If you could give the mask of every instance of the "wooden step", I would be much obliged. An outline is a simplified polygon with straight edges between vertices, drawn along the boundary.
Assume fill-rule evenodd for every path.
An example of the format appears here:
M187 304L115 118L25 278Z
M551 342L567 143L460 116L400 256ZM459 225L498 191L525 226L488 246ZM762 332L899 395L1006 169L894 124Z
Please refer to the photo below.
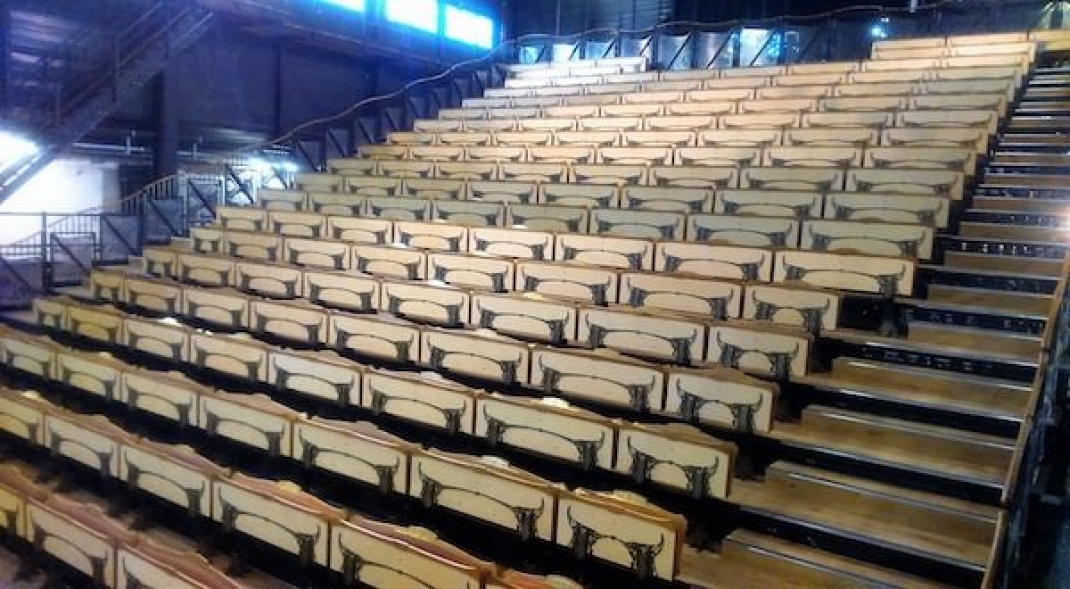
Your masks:
M1015 111L1015 115L1032 115L1042 113L1060 114L1070 111L1070 100L1031 100L1022 102Z
M1070 166L1070 156L1060 153L1040 153L1009 151L1002 151L997 153L989 160L989 165L993 166L1012 165L1059 166Z
M975 196L972 202L973 208L980 210L1001 210L1006 211L1063 214L1070 213L1070 199L1023 198L987 196Z
M989 238L1034 241L1065 242L1070 235L1070 230L1062 228L1035 227L992 223L964 222L960 225L959 234L968 237L982 237Z
M862 542L980 572L986 568L999 525L1001 512L997 509L780 461L768 466L763 483L742 482L735 485L731 496L750 511L838 534Z
M963 287L950 285L930 284L928 288L928 299L933 301L999 309L1009 312L1022 313L1047 316L1052 304L1052 297L1048 295Z
M944 255L944 264L949 267L966 269L991 270L1021 273L1040 276L1061 277L1063 272L1064 261L1060 259L1041 258L1021 256L1012 256L948 251Z
M794 445L813 448L827 452L831 450L846 457L918 473L923 475L997 489L1003 489L1013 454L1013 441L998 437L816 405L805 408L798 424L778 424L771 432L777 438Z
M900 298L896 301L909 309L910 320L922 321L986 329L994 329L1030 335L1045 334L1049 318L1045 315L1041 315L1008 310L1003 308L961 304L929 299Z
M1030 116L1015 116L1010 119L1007 128L1011 131L1033 130L1048 131L1053 131L1059 129L1070 129L1070 116Z
M1028 412L1031 399L1030 388L1019 383L957 374L951 375L945 372L920 368L905 369L898 365L846 357L834 359L831 373L814 373L794 380L819 388L869 397L874 399L954 413L989 418L1019 424Z
M1044 188L1059 189L1067 189L1067 181L1066 177L1058 175L1012 174L1008 174L991 173L984 176L982 187Z
M771 587L799 589L817 587L890 587L913 588L932 587L931 582L896 571L880 567L801 544L745 529L737 529L728 535L722 543L720 553L701 552L689 546L682 550L680 571L676 579L698 588L755 587Z
M1063 135L1047 133L1015 133L1011 132L1003 135L999 144L1002 149L1012 145L1016 146L1026 144L1040 144L1063 145L1070 144L1070 135Z
M906 354L928 354L954 357L969 361L1003 363L1014 366L1035 368L1037 364L1036 359L1026 360L1017 355L983 347L967 346L959 346L945 343L938 344L895 337L882 336L871 332L845 329L825 331L824 337L856 345L890 349Z
M1028 361L1039 360L1043 341L1037 336L992 330L916 321L911 321L908 328L908 339L913 342L952 346L962 348L970 348L980 350L989 350Z

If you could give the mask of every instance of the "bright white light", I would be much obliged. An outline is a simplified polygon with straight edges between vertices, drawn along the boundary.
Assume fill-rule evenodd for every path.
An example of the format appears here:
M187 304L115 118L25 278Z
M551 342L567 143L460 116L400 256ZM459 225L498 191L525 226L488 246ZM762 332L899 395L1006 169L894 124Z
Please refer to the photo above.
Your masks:
M34 155L39 152L39 147L31 141L7 132L0 131L0 171L2 171L26 158Z
M878 24L870 28L870 33L873 38L880 39L884 39L888 38L888 32L883 26Z
M437 0L387 0L385 13L387 21L407 25L431 33L439 33L439 5Z
M493 44L493 37L494 25L491 19L469 11L456 8L452 6L447 6L445 16L445 34L448 38L479 47L490 49Z
M262 159L253 159L248 162L248 166L258 173L262 174L266 174L270 173L273 169L272 164Z
M295 162L285 161L280 166L283 171L290 173L295 173L299 171L299 167Z

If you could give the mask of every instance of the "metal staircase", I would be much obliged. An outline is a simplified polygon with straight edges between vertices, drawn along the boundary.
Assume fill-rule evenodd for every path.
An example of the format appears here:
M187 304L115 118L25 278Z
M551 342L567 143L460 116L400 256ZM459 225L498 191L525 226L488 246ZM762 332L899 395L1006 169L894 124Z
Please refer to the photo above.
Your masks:
M193 44L208 30L213 13L194 2L163 0L140 5L135 13L121 16L117 26L106 31L91 29L77 33L51 56L40 58L28 75L20 76L14 86L10 117L13 123L38 144L40 150L0 172L0 204L70 145L94 129L124 101L138 95L152 78L164 69L171 60Z

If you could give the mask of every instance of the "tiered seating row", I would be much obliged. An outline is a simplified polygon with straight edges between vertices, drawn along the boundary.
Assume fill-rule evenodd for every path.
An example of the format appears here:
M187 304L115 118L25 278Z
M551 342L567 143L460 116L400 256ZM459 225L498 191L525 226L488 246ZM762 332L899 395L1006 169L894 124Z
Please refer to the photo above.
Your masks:
M528 189L518 188L520 195L529 193L533 184L563 183L716 189L779 190L896 194L946 197L955 200L961 199L966 176L964 172L935 169L804 167L768 167L739 165L740 161L760 155L752 148L733 148L709 154L722 165L662 165L639 158L630 163L600 164L584 163L594 157L592 148L546 148L558 151L559 161L521 162L468 161L464 162L356 159L330 160L331 174L299 174L295 185L299 192L315 193L323 204L345 205L345 195L326 196L345 187L357 195L385 196L404 186L410 192L417 190L426 196L448 197L447 184L430 184L420 189L420 180L499 181L529 184ZM489 192L490 201L516 201L515 190L502 193ZM638 154L651 155L640 147Z
M470 272L469 277L454 276L464 285L498 291L525 290L552 295L560 294L600 304L609 302L603 287L601 296L594 297L582 287L567 294L541 290L536 269L552 262L563 269L560 276L575 275L558 281L594 286L604 273L594 276L575 264L629 271L653 271L723 279L765 282L797 282L815 287L893 296L912 293L916 262L909 258L684 242L513 229L476 228L433 222L358 220L342 220L349 227L339 240L321 239L226 230L226 244L221 230L205 229L194 232L201 241L196 253L221 253L253 259L283 261L287 263L412 279L450 280L451 271ZM148 248L145 253L149 273L181 277L182 250ZM202 279L209 285L231 285L232 261L228 267L216 267L214 277ZM880 233L886 225L873 225L874 240L908 240L904 237ZM432 259L423 250L440 253L437 266L428 271ZM393 227L396 245L387 239ZM445 253L466 254L451 257ZM239 223L256 217L246 216ZM249 282L239 279L238 286Z
M298 558L304 566L318 565L339 574L347 583L360 582L382 588L411 582L436 587L460 586L493 588L578 587L564 578L544 578L506 570L472 556L424 531L378 522L331 506L291 484L260 479L225 470L187 448L134 437L102 417L76 414L31 394L0 389L0 413L5 433L98 472L104 480L116 480L180 508L191 517L214 521L224 529L272 544ZM4 526L13 534L91 578L100 587L241 587L246 585L221 573L196 553L182 553L150 541L107 516L97 508L69 500L31 481L15 466L0 467L0 498L4 503ZM82 378L80 386L132 387L130 398L141 394L148 378L158 378L174 392L185 391L199 406L194 386L175 377L138 370L117 374L115 365L98 364L112 374L79 371L93 366L94 357L86 354L79 364L64 365L59 357L78 362L79 354L56 347L57 363ZM345 442L362 443L361 424L348 428L310 420L304 426L311 437L334 438L348 452ZM222 435L234 434L242 417L252 418L245 431L258 431L266 414L233 410L218 426L205 423L186 424L202 428L219 427ZM599 493L576 493L574 518L608 517L599 506ZM437 452L430 451L413 460L435 464ZM627 506L607 514L619 523ZM649 516L657 511L636 506L633 511ZM213 398L226 394L202 391Z

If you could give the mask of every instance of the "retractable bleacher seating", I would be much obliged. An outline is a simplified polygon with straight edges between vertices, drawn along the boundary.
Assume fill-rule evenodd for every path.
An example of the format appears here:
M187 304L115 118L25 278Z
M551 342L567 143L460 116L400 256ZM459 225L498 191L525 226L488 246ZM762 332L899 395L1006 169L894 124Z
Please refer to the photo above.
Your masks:
M869 61L677 72L649 71L643 58L509 66L506 84L331 164L328 172L300 174L291 190L263 190L257 207L219 209L216 222L166 246L149 247L131 267L95 270L85 286L36 301L32 313L7 317L44 333L0 332L0 359L11 377L45 393L0 392L0 424L16 446L56 463L80 463L99 480L170 505L200 523L186 542L218 535L247 562L272 573L286 559L323 580L384 586L558 587L615 582L701 586L991 586L1065 275L1065 213L1058 157L1037 153L1056 138L1043 132L1065 97L1057 76L1034 71L1038 45L1060 37L1022 34L877 42ZM218 563L164 547L100 513L81 513L23 466L0 471L0 496L9 536L108 585L142 586L168 579L219 579ZM265 573L231 565L235 587ZM86 405L121 420L123 427L72 410Z

